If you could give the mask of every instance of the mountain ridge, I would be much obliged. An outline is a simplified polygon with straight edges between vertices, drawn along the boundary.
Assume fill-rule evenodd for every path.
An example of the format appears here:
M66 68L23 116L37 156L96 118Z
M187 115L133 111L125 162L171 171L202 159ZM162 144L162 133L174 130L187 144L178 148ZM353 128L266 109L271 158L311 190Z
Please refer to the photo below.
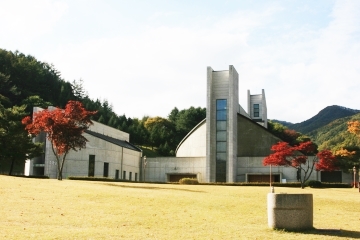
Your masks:
M332 105L324 108L317 114L311 118L300 123L293 124L285 121L277 120L271 120L271 121L279 123L290 129L294 130L308 136L319 146L319 150L327 149L334 150L338 150L344 147L352 147L360 146L360 139L353 134L350 134L347 130L347 123L350 121L360 121L360 110L352 109L345 107L336 105Z
M273 120L271 121L277 122L289 128L297 131L302 133L303 134L307 134L315 130L324 126L337 119L338 119L355 115L355 114L360 113L360 110L348 108L343 106L335 105L330 105L332 106L328 106L323 109L319 111L319 113L312 117L311 118L299 123L291 123L286 121L280 120Z

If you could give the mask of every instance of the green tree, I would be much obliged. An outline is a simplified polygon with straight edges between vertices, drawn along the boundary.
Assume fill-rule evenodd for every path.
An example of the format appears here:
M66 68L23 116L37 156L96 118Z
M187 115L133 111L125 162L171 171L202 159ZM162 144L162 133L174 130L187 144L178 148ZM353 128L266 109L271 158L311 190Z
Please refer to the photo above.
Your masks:
M12 175L15 164L18 163L24 166L25 160L41 155L42 151L42 145L38 143L33 143L31 138L25 130L23 125L21 123L21 119L27 115L25 111L27 105L18 106L14 106L10 108L5 108L0 103L0 160L4 165L9 166L9 175Z
M349 173L353 172L353 167L355 166L358 170L360 166L360 148L356 146L346 146L339 150L335 151L335 154L338 160L338 165L341 169L344 172Z
M85 89L83 85L84 85L84 83L83 79L78 79L80 80L73 80L72 85L71 83L72 91L76 101L81 101L86 98L88 98L88 94Z
M270 121L268 123L268 129L270 132L284 141L288 143L292 146L294 146L302 142L310 141L310 138L307 136L301 134L301 133L291 129L289 129L285 126L279 123Z
M157 147L158 147L166 142L166 140L170 139L171 136L174 129L174 124L173 124L167 119L159 117L155 117L153 118L148 118L144 124L145 128L148 130L149 134L149 138L152 148Z

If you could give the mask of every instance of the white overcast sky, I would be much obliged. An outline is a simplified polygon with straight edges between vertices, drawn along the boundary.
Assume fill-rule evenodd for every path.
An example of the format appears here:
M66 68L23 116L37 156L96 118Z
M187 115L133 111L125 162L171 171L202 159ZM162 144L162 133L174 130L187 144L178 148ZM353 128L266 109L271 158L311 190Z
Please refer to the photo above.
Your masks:
M209 65L215 70L228 70L229 65L233 65L239 73L239 102L246 109L246 96L248 88L252 94L261 93L261 89L265 90L269 119L277 119L296 123L309 119L327 106L338 105L360 110L360 0L279 1L197 0L160 1L156 0L30 0L0 0L0 48L11 51L17 51L34 56L40 61L53 64L67 82L82 79L91 99L108 100L117 114L133 118L141 118L145 115L166 117L173 108L206 107L206 69Z

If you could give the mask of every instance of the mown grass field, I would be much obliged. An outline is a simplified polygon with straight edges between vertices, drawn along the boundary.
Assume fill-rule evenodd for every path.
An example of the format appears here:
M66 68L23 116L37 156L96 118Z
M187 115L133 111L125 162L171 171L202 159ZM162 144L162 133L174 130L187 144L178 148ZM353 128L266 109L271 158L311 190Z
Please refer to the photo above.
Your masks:
M338 239L360 238L360 193L355 189L318 189L276 188L275 192L298 193L312 193L314 200L314 230L303 232L290 232L269 229L267 225L266 198L270 187L255 187L159 184L94 182L64 180L34 179L0 176L0 215L0 239Z

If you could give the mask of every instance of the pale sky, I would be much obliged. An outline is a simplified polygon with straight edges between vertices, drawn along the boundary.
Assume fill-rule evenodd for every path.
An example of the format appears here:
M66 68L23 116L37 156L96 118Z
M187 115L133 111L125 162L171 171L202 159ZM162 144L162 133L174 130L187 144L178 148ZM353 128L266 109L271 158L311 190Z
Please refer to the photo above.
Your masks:
M277 119L295 123L307 120L327 106L338 105L360 110L360 0L279 1L199 0L160 1L156 0L30 0L0 0L0 48L32 55L40 61L53 64L66 82L83 79L85 88L92 99L108 100L117 114L133 118L141 118L145 115L166 117L175 106L180 110L192 107L206 107L206 69L209 65L215 70L228 70L230 64L239 72L239 102L246 109L246 96L248 88L253 95L265 90L269 119Z

